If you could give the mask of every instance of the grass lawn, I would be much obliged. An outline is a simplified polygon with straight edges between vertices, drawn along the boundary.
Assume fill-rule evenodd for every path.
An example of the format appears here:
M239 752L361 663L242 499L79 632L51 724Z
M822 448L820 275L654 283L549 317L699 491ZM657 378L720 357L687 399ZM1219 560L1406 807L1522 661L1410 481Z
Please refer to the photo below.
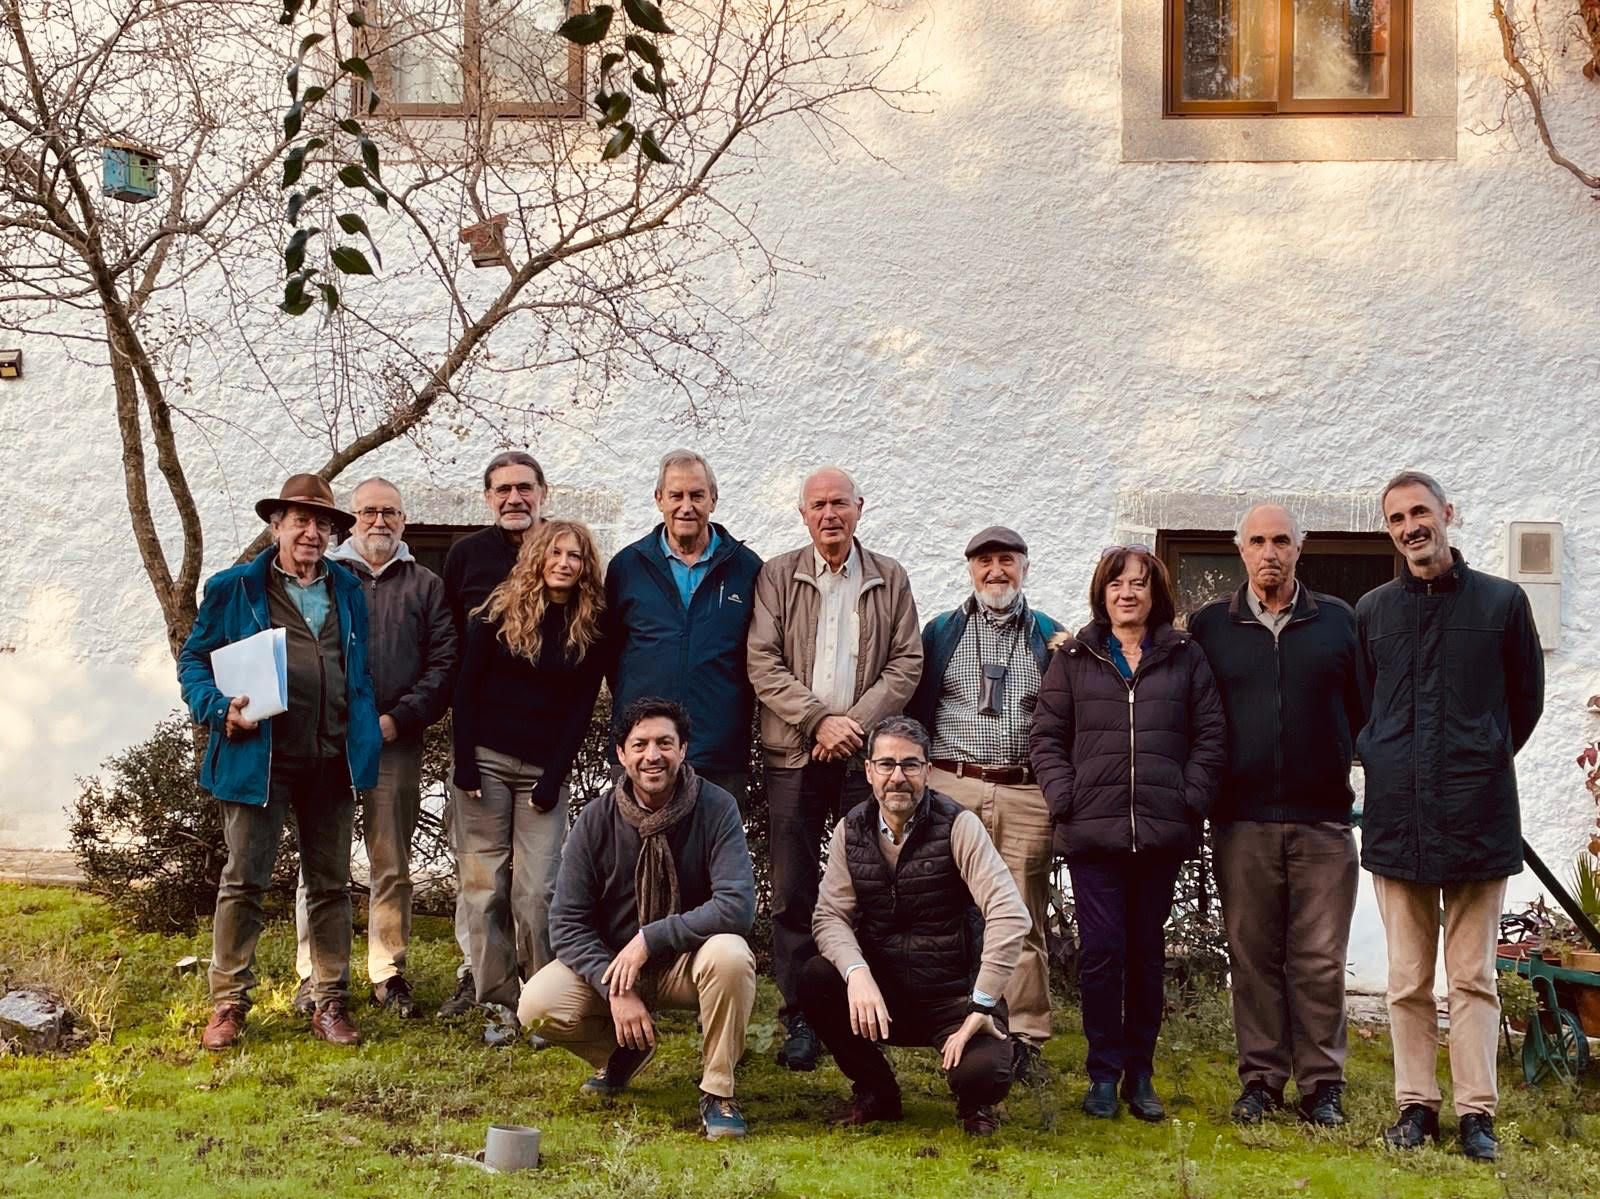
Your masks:
M698 1137L694 1019L669 1015L664 1048L625 1104L594 1110L575 1095L587 1067L561 1050L489 1049L478 1042L476 1028L380 1017L362 1004L355 1012L368 1041L354 1052L314 1042L292 1011L292 931L273 925L261 943L261 985L242 1049L213 1057L196 1044L208 1010L203 974L177 974L172 965L187 953L207 957L210 937L127 933L101 903L70 890L0 885L0 982L54 982L101 1024L101 1039L73 1057L0 1059L0 1196L84 1199L95 1196L548 1196L713 1199L850 1195L972 1196L1523 1196L1553 1199L1600 1194L1600 1087L1525 1089L1514 1066L1502 1061L1501 1160L1496 1170L1470 1164L1453 1151L1451 1117L1444 1149L1391 1157L1376 1142L1391 1114L1386 1036L1353 1036L1348 1129L1332 1134L1306 1131L1288 1117L1254 1130L1236 1130L1225 1117L1236 1088L1224 1000L1164 1030L1157 1081L1175 1117L1163 1126L1091 1121L1077 1112L1084 1050L1074 1011L1062 1010L1047 1055L1054 1081L1011 1097L1005 1127L989 1141L969 1142L953 1125L953 1105L928 1053L894 1051L906 1099L905 1123L865 1132L829 1130L823 1121L842 1104L847 1087L830 1063L811 1075L792 1075L771 1063L776 995L764 981L739 1094L752 1131L745 1143L711 1146ZM488 1123L532 1123L544 1131L544 1164L534 1176L491 1176L447 1158L480 1149ZM454 947L445 921L423 919L413 947L411 972L421 998L436 1003L453 985Z

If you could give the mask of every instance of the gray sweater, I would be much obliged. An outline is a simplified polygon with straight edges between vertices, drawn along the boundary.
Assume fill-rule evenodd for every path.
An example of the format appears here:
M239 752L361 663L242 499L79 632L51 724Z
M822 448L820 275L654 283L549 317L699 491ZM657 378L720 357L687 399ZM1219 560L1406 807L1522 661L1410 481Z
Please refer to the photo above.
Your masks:
M620 814L610 793L584 807L564 844L548 925L556 958L604 994L602 976L614 957L639 931L634 877L642 840ZM756 912L753 869L736 800L726 791L702 778L696 808L667 834L677 869L682 912L649 924L643 931L652 960L695 951L710 937L721 933L748 934Z

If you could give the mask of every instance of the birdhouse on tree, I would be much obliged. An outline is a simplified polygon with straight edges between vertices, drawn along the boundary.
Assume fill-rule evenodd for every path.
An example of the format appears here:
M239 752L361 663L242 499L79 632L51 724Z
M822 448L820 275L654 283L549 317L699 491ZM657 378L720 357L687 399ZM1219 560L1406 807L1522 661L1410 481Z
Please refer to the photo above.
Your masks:
M108 142L102 144L103 164L102 190L104 195L129 203L139 203L155 198L158 194L160 154L131 142Z
M507 262L505 229L510 214L498 214L483 222L461 228L460 240L468 245L473 265L480 268L503 265Z

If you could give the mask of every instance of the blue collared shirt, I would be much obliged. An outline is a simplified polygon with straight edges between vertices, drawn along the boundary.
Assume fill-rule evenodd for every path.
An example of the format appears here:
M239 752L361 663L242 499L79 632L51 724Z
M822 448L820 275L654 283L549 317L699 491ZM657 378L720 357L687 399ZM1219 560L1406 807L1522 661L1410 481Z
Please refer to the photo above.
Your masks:
M660 537L661 547L666 558L681 600L686 610L689 607L693 594L709 572L712 559L719 545L720 538L715 526L711 526L709 540L704 550L694 564L686 563L674 550L664 530Z
M328 568L325 561L318 562L316 575L310 583L301 583L298 577L283 569L275 558L272 567L282 578L288 597L304 619L313 636L318 636L332 605L331 589L328 584Z

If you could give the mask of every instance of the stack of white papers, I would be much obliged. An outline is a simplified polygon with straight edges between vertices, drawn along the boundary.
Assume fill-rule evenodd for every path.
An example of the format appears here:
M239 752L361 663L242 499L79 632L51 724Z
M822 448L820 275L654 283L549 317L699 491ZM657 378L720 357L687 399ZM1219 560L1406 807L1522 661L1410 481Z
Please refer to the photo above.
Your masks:
M286 712L287 707L286 632L283 628L272 628L212 651L211 658L216 686L227 697L247 696L249 701L241 713L247 720L258 721Z

